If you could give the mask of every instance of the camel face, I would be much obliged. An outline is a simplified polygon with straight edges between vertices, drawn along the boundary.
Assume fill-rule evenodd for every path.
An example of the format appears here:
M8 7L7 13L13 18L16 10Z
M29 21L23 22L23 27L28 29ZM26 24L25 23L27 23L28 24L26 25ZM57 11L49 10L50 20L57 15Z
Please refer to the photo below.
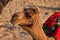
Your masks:
M32 8L24 8L24 13L20 13L20 12L14 14L12 18L11 23L15 25L18 24L16 25L27 26L31 26L33 23L35 17L37 13L36 14L36 9Z

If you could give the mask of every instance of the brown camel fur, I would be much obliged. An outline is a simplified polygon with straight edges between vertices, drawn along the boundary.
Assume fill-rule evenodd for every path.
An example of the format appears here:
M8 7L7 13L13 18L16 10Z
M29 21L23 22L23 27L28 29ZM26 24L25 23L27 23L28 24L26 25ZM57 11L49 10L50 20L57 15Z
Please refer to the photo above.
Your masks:
M55 39L51 37L47 37L44 32L41 25L40 21L39 12L38 14L38 9L34 7L35 8L24 8L24 12L22 13L19 12L14 14L12 18L11 23L14 25L19 25L23 27L21 28L23 28L29 32L30 34L31 32L32 37L33 35L34 40L55 40Z

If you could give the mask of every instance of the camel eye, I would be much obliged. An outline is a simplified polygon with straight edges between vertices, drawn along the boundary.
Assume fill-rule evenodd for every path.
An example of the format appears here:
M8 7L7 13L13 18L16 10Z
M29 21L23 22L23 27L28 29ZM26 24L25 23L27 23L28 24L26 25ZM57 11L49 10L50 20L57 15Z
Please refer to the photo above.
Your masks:
M31 14L28 7L27 10L25 7L24 11L25 12L25 16L28 20L29 19L31 18Z
M30 20L31 16L29 12L25 12L25 15L28 20L29 18Z

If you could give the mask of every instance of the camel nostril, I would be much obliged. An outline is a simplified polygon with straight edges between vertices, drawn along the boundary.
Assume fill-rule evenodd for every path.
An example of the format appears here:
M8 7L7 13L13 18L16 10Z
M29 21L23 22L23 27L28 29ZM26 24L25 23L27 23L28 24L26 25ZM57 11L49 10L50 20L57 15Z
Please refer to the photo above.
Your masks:
M18 16L16 12L12 17L11 20L12 25L13 23L16 19L18 19L19 16Z

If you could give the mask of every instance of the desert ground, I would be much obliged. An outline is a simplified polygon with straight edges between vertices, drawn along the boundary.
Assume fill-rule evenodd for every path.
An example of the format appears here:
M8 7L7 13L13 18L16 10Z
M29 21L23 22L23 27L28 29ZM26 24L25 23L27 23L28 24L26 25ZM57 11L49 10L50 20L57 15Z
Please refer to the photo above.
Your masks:
M44 8L42 9L41 6L45 6L45 7L53 7L54 9L56 7L58 8L60 7L60 0L12 0L8 2L8 4L3 8L2 13L0 14L0 40L33 40L33 37L31 36L31 34L29 34L30 33L25 30L24 29L16 25L15 28L14 28L14 26L12 26L12 24L11 24L11 19L15 12L16 13L16 12L23 12L24 7L33 7L35 6L38 7L38 11L40 16L41 25L43 26L44 21L45 22L54 12L57 12L60 11L60 10L51 10L51 9L45 9ZM14 30L13 30L14 29Z

